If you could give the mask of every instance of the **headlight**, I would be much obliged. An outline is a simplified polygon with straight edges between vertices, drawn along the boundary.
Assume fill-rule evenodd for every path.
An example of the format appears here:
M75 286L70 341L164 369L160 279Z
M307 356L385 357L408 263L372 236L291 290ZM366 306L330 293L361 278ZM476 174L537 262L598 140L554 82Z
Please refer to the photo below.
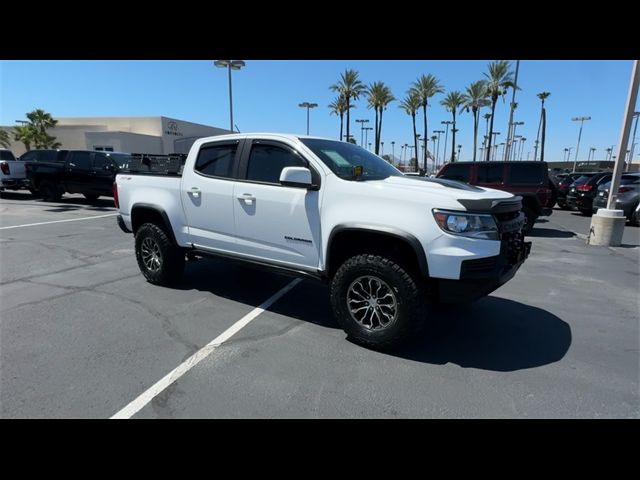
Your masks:
M497 225L493 216L486 214L477 214L449 211L434 209L433 214L437 223L442 230L448 233L472 238L496 240L499 240L499 235Z

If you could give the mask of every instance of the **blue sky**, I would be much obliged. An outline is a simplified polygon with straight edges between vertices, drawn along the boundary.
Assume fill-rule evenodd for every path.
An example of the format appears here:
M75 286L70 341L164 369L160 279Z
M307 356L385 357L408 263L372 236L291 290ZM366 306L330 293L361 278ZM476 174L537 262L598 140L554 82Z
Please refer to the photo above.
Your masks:
M135 116L160 115L227 128L229 121L227 76L224 70L215 68L211 61L1 61L0 66L0 125L12 125L28 111L41 107L55 116ZM363 82L383 81L389 85L396 98L402 98L412 82L421 74L431 73L438 77L447 90L464 90L471 82L482 78L489 60L421 61L274 61L245 59L247 67L233 74L234 104L234 121L242 132L261 131L306 133L306 112L297 105L304 101L319 103L319 107L311 111L311 134L336 138L339 134L339 119L330 115L327 106L336 95L328 89L346 68L357 69ZM589 147L597 147L596 158L603 158L604 149L618 142L633 61L545 61L523 60L520 65L518 105L514 119L526 123L516 131L526 137L524 156L530 151L532 157L540 110L539 91L550 91L552 96L547 100L547 160L561 160L564 147L576 147L579 124L571 121L571 117L587 115L593 118L584 125L579 155L580 160L586 159ZM390 141L395 141L398 156L398 145L411 142L411 118L393 102L385 112L382 139L385 143L385 153L390 153ZM461 158L468 161L472 154L473 121L471 115L463 113L459 118L457 143L462 144ZM452 115L439 106L440 94L428 112L429 130L440 129L442 120L450 120ZM503 132L497 142L504 141L510 96L497 104L494 130ZM354 118L367 118L373 124L374 114L361 99L353 111L351 129L359 141L360 131ZM420 119L417 131L422 130ZM442 156L444 136L440 148Z

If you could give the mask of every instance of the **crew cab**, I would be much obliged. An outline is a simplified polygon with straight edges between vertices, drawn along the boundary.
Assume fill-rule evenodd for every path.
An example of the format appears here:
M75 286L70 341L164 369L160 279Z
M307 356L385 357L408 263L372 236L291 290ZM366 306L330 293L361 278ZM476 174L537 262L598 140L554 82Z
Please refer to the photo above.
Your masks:
M73 150L69 151L41 150L39 155L32 158L25 154L26 160L27 176L33 190L38 192L45 200L58 201L64 193L81 193L90 201L94 201L100 196L112 196L112 186L117 170L123 165L127 165L130 159L130 154L108 152Z
M114 194L120 229L135 236L135 254L141 273L152 284L167 285L178 281L185 267L185 259L212 256L230 259L329 282L332 310L338 322L355 342L382 350L398 344L428 317L430 302L467 302L485 296L512 278L529 254L531 244L523 239L524 216L520 197L502 191L471 186L457 181L406 176L375 154L354 144L313 137L275 134L236 134L198 139L193 145L184 163L161 172L123 170L115 177Z
M526 220L525 233L531 233L535 222L539 216L547 216L552 214L552 206L556 203L557 190L549 178L547 162L532 161L494 161L490 162L462 162L450 163L443 165L435 177L458 180L474 185L503 190L522 197L523 212Z
M29 183L26 177L24 162L17 159L16 158L11 150L2 148L0 151L0 192L6 189L10 190L29 189Z

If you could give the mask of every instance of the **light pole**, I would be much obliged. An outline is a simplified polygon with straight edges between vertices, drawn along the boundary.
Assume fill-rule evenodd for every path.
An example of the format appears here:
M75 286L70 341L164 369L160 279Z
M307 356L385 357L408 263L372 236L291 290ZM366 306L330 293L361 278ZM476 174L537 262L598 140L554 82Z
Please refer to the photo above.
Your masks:
M570 153L573 148L574 147L569 147L564 149L566 154L566 160L564 161L570 161Z
M395 141L393 141L391 142L392 148L392 159L391 163L393 164L395 160Z
M432 145L432 164L435 171L436 166L435 163L435 159L436 145L437 135L433 135L432 137L431 135Z
M318 106L318 104L316 103L304 102L299 104L299 107L306 108L307 114L307 125L306 134L309 135L309 110Z
M629 169L633 160L635 145L636 133L638 125L638 120L640 116L640 112L634 112L633 116L635 119L635 124L632 136L631 137L631 147L629 156L629 160L627 164L627 170Z
M371 145L372 145L370 141L368 144L368 148L370 152L371 150Z
M514 139L519 138L516 134L516 129L518 125L524 125L524 122L520 121L520 122L512 122L511 138L506 141L507 143L505 150L504 160L509 161L513 157L514 161L517 157L517 155L515 152L514 145L513 144L517 141Z
M501 132L493 132L492 134L494 137L492 143L493 148L493 152L488 152L488 155L490 155L492 160L496 160L496 154L498 149L498 145L496 144L497 140L497 136L501 134ZM488 149L488 144L487 147Z
M577 160L578 155L582 129L583 128L583 124L585 120L589 120L592 118L589 116L582 116L580 117L574 117L570 120L574 121L578 121L581 122L580 125L578 140L575 154L573 171L574 170L575 171L576 170Z
M382 141L380 142L381 146L381 151L380 156L383 157L384 153L384 142Z
M611 147L606 149L607 153L608 153L607 157L607 161L611 161L611 157L613 150L615 146L616 145L611 145Z
M510 106L510 112L508 128L505 150L505 152L503 156L505 160L509 160L511 156L511 147L515 133L515 125L513 119L514 112L517 106L515 102L518 81L518 77L520 60L517 60L516 63L515 75L513 84L512 89L512 100Z
M365 137L364 138L364 143L363 147L367 147L366 146L368 142L368 132L369 130L373 130L373 127L365 127L363 128Z
M367 119L356 119L355 122L361 124L361 141L360 146L363 146L364 142L364 124L369 122L369 120Z
M595 147L591 147L589 151L589 154L587 162L587 167L588 167L590 162L592 158L592 155L595 153L596 149Z
M445 144L443 156L443 165L446 161L446 157L447 158L446 154L447 148L447 142L449 125L453 124L453 121L441 121L441 125L442 124L446 125L445 134Z
M399 165L404 165L404 145L401 145L401 151L399 161Z
M434 130L433 133L438 135L437 136L437 143L435 159L435 166L436 170L439 162L439 153L440 137L441 133L445 133L444 131L440 130Z
M520 150L520 156L519 160L522 161L523 157L524 149L524 145L527 139L526 137L521 137L521 140L520 145L521 143Z
M459 163L460 159L460 154L462 146L460 143L457 147L457 159L456 159Z
M214 60L214 65L219 68L227 68L228 72L229 95L230 115L230 130L233 134L234 130L233 113L232 90L232 83L231 70L239 70L245 66L245 62L241 60Z

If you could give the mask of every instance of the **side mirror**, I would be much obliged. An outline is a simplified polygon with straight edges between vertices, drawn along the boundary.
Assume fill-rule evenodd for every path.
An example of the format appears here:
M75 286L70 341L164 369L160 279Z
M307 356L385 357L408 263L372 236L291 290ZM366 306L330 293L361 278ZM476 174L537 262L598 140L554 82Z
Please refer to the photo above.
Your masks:
M303 188L311 189L313 187L311 171L307 168L303 167L285 167L282 171L280 177L280 183L284 186Z

